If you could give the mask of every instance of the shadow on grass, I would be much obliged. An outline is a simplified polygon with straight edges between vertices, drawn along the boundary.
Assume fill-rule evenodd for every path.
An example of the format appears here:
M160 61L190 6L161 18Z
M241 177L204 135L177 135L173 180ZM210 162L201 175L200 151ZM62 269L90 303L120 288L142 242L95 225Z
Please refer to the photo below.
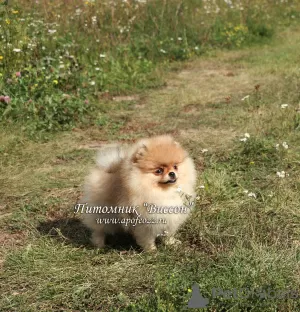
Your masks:
M58 241L78 247L85 247L91 249L95 248L90 241L90 232L81 222L81 221L75 218L65 218L61 219L41 222L36 229L42 234L51 237L58 240ZM115 235L108 235L106 238L106 245L105 250L115 249L116 250L121 251L133 249L137 251L141 251L139 247L136 243L132 236L126 233L120 233Z

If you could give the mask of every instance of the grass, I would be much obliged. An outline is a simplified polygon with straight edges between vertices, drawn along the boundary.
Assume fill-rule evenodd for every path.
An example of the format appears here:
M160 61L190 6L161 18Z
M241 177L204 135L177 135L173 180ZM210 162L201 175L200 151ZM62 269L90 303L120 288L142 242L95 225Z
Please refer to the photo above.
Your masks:
M88 99L91 111L82 113L70 128L55 126L57 118L48 117L54 128L42 127L39 119L24 120L13 117L13 111L3 117L0 134L0 183L0 221L1 311L184 311L191 296L192 285L197 282L203 296L210 300L206 311L299 311L300 301L294 298L263 300L257 297L226 299L212 296L212 288L229 289L293 290L300 293L300 212L299 143L300 135L298 51L300 47L299 26L294 25L278 32L268 44L256 45L249 41L250 48L224 50L208 48L202 58L192 58L182 64L168 63L172 70L165 74L162 65L167 59L153 56L146 59L156 65L152 68L164 73L164 85L154 90L137 91L133 85L121 90L96 93L100 86L88 87L81 92L69 92L70 96L65 105ZM109 246L103 250L94 249L89 243L89 233L74 215L73 206L80 196L85 175L93 163L96 148L117 141L129 142L143 136L155 135L162 133L171 133L187 148L194 159L199 173L197 192L199 197L193 214L180 230L177 236L183 241L180 249L160 246L157 254L140 253L130 238L121 238L118 244L111 238ZM13 102L14 93L16 108L30 92L27 84L16 92L2 80L1 90L9 90ZM65 83L42 87L42 93L48 91L50 98L59 98L59 106ZM78 87L89 62L84 60L73 84ZM89 55L78 49L77 55L83 58ZM17 71L17 67L6 65L5 70ZM298 16L289 5L288 14ZM286 177L280 178L276 172L286 172ZM84 6L91 14L94 7ZM43 95L38 101L45 104ZM14 113L22 112L21 105ZM110 45L104 53L114 49ZM48 19L54 19L55 15L49 14ZM81 102L74 109L82 107ZM287 22L282 18L281 25Z
M210 52L217 48L234 49L270 41L278 27L297 24L300 8L297 1L288 4L279 2L274 5L269 5L268 1L253 1L251 6L245 1L228 3L224 1L210 2L173 0L131 1L57 1L42 0L32 4L27 1L10 1L8 5L0 5L0 35L3 41L0 50L0 115L2 120L20 124L23 130L32 137L45 137L50 132L72 129L79 126L100 125L109 121L102 116L103 110L98 106L98 101L120 94L129 94L164 85L163 73L173 62L187 60Z

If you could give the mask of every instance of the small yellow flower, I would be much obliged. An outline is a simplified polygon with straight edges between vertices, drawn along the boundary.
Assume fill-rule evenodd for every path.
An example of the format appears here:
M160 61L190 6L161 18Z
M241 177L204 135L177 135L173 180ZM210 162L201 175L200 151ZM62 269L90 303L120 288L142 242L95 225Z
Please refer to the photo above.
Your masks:
M10 20L8 19L4 20L7 22L5 23L9 25L10 24Z
M254 161L250 161L250 165L254 165L256 163Z
M58 80L53 80L53 83L57 85L58 84Z
M14 14L18 14L20 12L16 10L12 10L13 15Z
M188 292L191 293L192 291L192 289L188 288Z
M34 87L37 87L38 85L39 84L34 84Z
M3 60L3 56L0 55L0 61Z
M93 1L89 0L90 1L85 1L85 4L90 6L94 6L95 4Z

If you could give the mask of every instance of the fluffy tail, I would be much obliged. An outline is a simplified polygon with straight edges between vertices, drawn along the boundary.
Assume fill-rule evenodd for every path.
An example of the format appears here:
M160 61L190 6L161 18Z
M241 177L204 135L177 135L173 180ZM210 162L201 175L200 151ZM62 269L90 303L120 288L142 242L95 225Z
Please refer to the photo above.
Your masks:
M103 169L107 172L114 172L119 165L121 161L125 158L125 151L124 147L120 146L116 146L107 148L104 149L99 151L97 157L96 162L99 168Z

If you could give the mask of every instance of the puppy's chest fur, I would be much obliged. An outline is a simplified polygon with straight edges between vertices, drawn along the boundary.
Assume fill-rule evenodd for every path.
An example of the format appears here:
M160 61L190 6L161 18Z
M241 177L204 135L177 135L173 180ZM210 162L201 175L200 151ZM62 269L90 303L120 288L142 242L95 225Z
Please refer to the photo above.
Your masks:
M177 189L175 187L168 190L150 189L144 190L143 194L142 192L131 193L131 203L133 203L133 206L137 207L137 210L141 217L154 222L152 225L154 231L158 233L163 234L164 231L169 232L174 232L179 225L184 222L188 215L190 211L189 207L185 207L185 203ZM136 217L136 215L131 215L132 218Z

